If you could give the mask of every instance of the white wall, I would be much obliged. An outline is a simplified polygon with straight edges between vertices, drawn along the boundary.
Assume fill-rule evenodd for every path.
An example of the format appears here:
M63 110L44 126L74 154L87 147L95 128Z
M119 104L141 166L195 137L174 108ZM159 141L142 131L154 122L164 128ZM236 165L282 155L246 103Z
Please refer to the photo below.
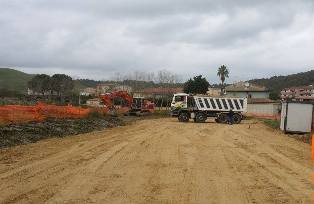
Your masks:
M277 115L278 113L279 108L280 110L281 105L277 103L268 103L266 104L248 104L247 107L247 113L267 114L272 115Z
M269 98L269 92L228 92L227 90L226 95L228 97L237 97L244 98L249 96L250 94L252 98Z

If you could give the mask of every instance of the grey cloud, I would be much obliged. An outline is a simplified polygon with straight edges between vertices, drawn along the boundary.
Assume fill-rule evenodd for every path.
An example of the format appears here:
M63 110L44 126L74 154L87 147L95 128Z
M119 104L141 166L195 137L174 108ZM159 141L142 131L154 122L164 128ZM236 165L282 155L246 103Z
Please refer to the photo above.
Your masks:
M232 73L230 81L236 80L296 72L313 67L314 60L311 56L314 45L314 24L312 20L314 16L314 0L281 0L277 1L273 0L258 1L246 0L233 1L223 0L198 0L180 1L112 0L105 1L61 0L50 1L44 0L26 0L22 3L17 0L0 0L0 67L17 67L25 71L50 73L57 72L62 72L86 78L108 78L114 72L129 72L133 70L151 70L168 69L188 77L193 74L204 74L212 81L217 81L216 72L217 67L223 63L229 65Z

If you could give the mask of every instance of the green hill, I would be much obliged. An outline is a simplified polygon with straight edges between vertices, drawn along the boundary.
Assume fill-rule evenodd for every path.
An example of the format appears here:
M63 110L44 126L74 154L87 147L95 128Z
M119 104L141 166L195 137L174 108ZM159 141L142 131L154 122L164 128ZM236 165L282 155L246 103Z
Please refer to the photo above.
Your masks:
M30 81L34 75L32 74L28 74L14 69L6 68L0 68L0 93L7 95L24 94L27 92L27 85L28 81ZM96 87L96 84L100 83L100 81L97 81L85 79L81 79L77 80L74 80L75 87L74 89L77 93L80 89L84 88L89 87Z
M23 72L8 68L0 68L0 89L17 92L20 93L26 93L27 91L27 84L30 79L34 76L30 74L27 74Z
M295 86L302 86L312 84L314 84L314 70L310 70L312 71L298 73L285 76L274 76L269 78L255 79L249 80L249 82L264 86L271 90L271 98L276 99L283 88ZM26 93L27 89L27 83L34 75L8 68L0 68L0 90L4 90L13 92L18 93ZM102 81L98 81L86 79L74 80L75 88L76 93L80 89L88 87L94 87ZM136 87L138 88L155 87L159 87L163 84L158 84L151 82L136 82ZM134 86L135 81L127 80L122 83L126 85ZM181 84L174 84L175 87L183 85Z
M78 90L83 89L89 87L93 87L94 89L97 85L98 84L102 82L100 81L92 80L88 79L76 79L78 80L74 80L75 89Z
M253 83L264 86L271 90L271 98L273 99L277 99L279 98L279 94L282 89L297 86L304 86L312 84L314 84L314 70L310 70L310 71L293 74L285 76L274 76L269 78L255 79L248 81L251 83Z

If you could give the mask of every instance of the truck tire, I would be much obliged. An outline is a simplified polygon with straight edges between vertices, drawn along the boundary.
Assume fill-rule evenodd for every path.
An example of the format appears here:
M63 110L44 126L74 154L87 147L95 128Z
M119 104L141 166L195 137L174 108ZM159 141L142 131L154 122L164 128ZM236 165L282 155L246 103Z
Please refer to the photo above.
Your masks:
M239 114L237 113L233 115L232 120L234 124L239 124L241 122L242 118L243 117Z
M181 122L189 122L189 114L184 112L182 113L180 113L178 117L178 120Z
M216 122L221 123L226 123L227 121L227 115L224 113L220 113L222 114L219 114L215 120Z
M195 122L200 123L204 123L205 122L207 118L206 114L205 114L201 112L197 113L196 112L195 118Z

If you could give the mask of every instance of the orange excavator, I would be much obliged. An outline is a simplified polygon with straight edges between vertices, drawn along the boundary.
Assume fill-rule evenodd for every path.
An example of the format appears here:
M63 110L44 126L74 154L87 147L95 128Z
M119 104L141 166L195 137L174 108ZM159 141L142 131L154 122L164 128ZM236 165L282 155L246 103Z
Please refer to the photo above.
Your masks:
M123 99L125 103L125 106L129 109L123 114L128 115L135 115L140 116L154 112L155 106L155 104L148 100L143 98L144 97L134 97L134 98L127 93L129 92L123 91L118 91L109 93L101 95L100 94L100 98L104 104L108 109L109 114L114 115L118 114L117 113L116 107L114 105L113 100L118 97Z

